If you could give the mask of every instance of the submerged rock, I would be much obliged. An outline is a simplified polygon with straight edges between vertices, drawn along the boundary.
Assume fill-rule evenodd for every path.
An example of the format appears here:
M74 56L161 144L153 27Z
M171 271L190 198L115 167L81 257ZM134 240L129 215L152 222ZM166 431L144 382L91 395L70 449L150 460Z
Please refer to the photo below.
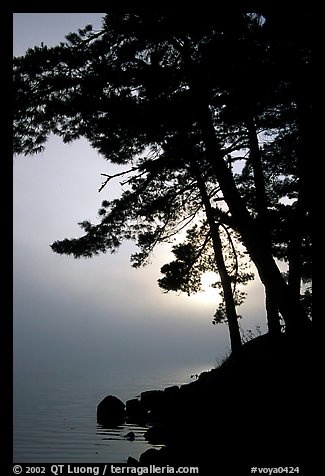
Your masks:
M135 439L135 433L132 431L128 432L125 436L125 438L126 438L130 441L134 441Z

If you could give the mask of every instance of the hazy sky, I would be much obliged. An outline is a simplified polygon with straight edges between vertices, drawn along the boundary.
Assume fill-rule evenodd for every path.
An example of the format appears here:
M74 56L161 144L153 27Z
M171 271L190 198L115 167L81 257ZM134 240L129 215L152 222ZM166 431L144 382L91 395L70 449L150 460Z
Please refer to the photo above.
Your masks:
M81 235L77 223L85 219L95 221L102 200L119 191L118 182L98 193L102 180L100 174L111 171L110 164L93 151L85 140L79 140L70 145L64 145L58 137L50 137L45 153L30 157L15 157L13 166L14 236L14 361L17 376L59 371L72 372L103 367L108 360L119 368L147 366L157 369L162 366L202 364L211 367L229 350L228 330L225 325L213 326L212 321L217 303L217 292L213 290L198 296L189 297L172 293L164 294L157 285L160 267L173 258L167 246L158 247L150 265L140 270L132 269L128 260L133 247L126 243L117 254L79 260L54 254L49 246L54 240ZM50 46L63 41L66 34L90 23L97 29L101 25L102 13L18 13L13 15L14 51L15 56L24 54L26 49L42 42ZM256 323L265 327L262 287L254 281L247 287L250 297L239 311L244 317L241 326L254 331Z

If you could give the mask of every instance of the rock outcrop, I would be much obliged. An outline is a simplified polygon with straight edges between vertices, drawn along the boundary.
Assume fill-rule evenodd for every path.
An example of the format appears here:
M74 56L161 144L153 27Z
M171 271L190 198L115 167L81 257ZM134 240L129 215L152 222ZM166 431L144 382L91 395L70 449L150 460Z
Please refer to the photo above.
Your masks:
M119 399L115 396L111 395L108 395L98 404L97 409L97 422L105 426L114 426L123 423L126 417L125 404Z

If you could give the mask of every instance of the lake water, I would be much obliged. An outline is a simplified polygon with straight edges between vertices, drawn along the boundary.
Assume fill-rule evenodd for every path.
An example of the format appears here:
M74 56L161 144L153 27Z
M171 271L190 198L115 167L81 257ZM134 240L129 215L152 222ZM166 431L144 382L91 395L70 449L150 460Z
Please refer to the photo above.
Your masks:
M138 458L140 454L150 447L143 436L146 429L133 425L124 425L114 429L104 429L96 423L96 411L98 403L108 394L114 394L123 401L139 396L144 390L161 389L173 385L179 385L191 382L191 373L199 373L210 368L201 365L196 367L158 370L128 375L126 371L111 375L107 378L97 374L73 376L56 373L52 375L14 375L14 436L13 447L14 463L125 463L129 455ZM129 431L133 431L136 437L134 441L129 441L124 437Z

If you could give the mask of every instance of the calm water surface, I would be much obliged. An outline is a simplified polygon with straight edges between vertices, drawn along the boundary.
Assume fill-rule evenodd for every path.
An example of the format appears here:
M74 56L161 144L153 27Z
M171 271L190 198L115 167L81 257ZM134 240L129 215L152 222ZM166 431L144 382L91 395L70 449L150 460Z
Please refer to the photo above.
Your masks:
M41 375L15 376L14 393L14 463L97 463L122 463L127 461L128 455L138 458L140 454L150 447L143 436L146 429L135 425L123 425L111 430L97 425L96 418L97 403L109 394L115 395L123 401L139 396L143 390L161 389L171 385L187 383L191 381L190 373L200 373L209 367L200 367L184 368L144 373L140 375L112 374L105 378L101 375L64 376L59 374L48 376ZM136 437L134 441L129 441L124 437L129 431L133 431Z

